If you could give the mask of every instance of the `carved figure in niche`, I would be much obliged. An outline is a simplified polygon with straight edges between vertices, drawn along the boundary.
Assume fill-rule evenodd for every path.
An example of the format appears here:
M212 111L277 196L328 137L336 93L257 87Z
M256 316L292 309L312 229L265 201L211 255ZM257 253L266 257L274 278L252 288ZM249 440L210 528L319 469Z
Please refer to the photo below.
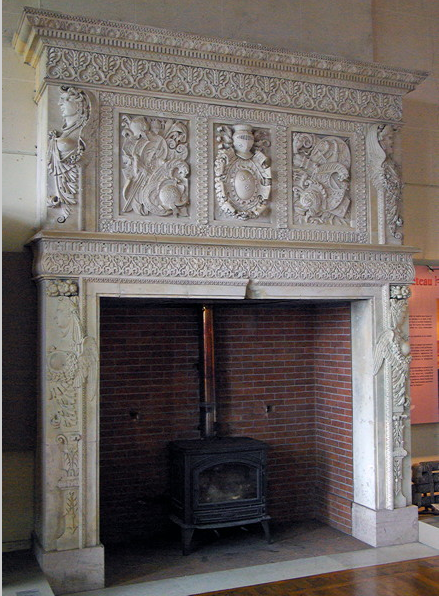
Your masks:
M125 181L122 190L122 213L132 212L145 216L151 214L161 216L187 216L189 203L188 186L189 165L186 160L188 155L188 133L186 125L179 121L168 119L157 119L140 116L123 115L121 121L121 163L122 173Z
M51 418L51 425L56 428L65 427L70 428L75 426L78 422L77 401L77 392L88 379L88 396L91 400L95 395L97 384L97 365L98 359L96 343L93 338L84 336L79 316L79 310L76 296L69 297L62 296L57 298L58 302L55 317L55 322L60 332L61 338L67 340L70 349L61 349L54 346L50 347L47 354L47 362L48 380L50 388L50 399L54 404L54 412Z
M61 133L54 131L49 131L48 154L48 173L54 177L55 194L48 197L48 207L61 209L61 214L57 221L63 224L70 214L72 206L77 203L77 196L79 189L79 170L78 163L86 147L81 135L83 129L90 117L90 101L84 92L72 87L61 86L60 91L60 98L58 104L64 121Z
M244 124L237 124L232 127L225 125L217 127L218 150L214 166L215 182L215 191L219 207L224 213L235 218L245 220L258 217L267 209L271 188L271 171L268 158L264 152L264 148L269 147L270 143L266 137L264 131L254 131L250 125Z
M301 224L337 224L350 225L349 217L351 202L349 195L349 186L351 159L350 149L346 140L333 136L322 137L314 134L306 133L293 133L293 189L294 223Z
M386 223L391 235L398 240L402 240L403 235L400 229L404 223L401 214L401 207L402 185L400 169L393 157L394 145L394 138L396 129L390 125L378 124L374 124L369 130L366 141L367 151L369 162L369 170L372 183L377 190L379 199L384 204Z

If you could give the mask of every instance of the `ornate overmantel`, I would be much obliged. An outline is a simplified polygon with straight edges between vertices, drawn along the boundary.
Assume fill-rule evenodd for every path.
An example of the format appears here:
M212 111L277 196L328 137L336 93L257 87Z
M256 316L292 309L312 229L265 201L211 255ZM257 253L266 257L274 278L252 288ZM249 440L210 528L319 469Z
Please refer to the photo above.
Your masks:
M412 248L403 246L402 187L397 133L402 124L402 96L414 89L427 74L317 54L294 54L250 44L188 35L130 24L75 17L26 8L13 43L25 61L36 68L36 98L39 108L39 163L38 190L41 230L32 240L35 278L40 290L41 340L39 508L36 526L36 552L57 594L103 586L103 549L99 539L98 457L99 443L99 300L100 296L298 299L351 299L353 340L354 480L353 535L375 546L416 540L417 510L410 506L408 365L410 357L405 314L409 285L413 280Z

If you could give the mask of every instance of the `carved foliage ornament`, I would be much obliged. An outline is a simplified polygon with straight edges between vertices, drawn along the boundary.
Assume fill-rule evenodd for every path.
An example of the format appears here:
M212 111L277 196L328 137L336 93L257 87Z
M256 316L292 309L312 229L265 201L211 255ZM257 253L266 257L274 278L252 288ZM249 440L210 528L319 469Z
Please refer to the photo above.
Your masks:
M86 147L81 135L83 129L90 117L90 100L84 92L73 87L60 86L60 98L58 103L63 119L63 127L60 133L54 130L49 132L48 152L47 156L48 162L48 171L53 183L54 193L48 197L47 203L50 208L58 208L61 213L57 221L64 224L70 214L73 205L77 204L77 197L79 190L79 170L78 163Z
M402 183L400 169L398 165L393 158L394 136L397 129L387 124L376 124L371 126L367 136L366 142L368 158L368 166L372 183L377 190L379 199L384 203L385 219L386 227L392 237L398 241L402 241L403 235L400 228L402 227L403 223L401 212L402 203L401 199L402 193Z
M79 502L78 495L80 470L79 469L79 444L82 436L78 433L73 432L57 435L57 441L61 452L62 462L62 474L58 482L58 487L61 491L63 503L62 508L62 515L59 523L60 524L57 541L58 546L68 545L69 541L75 534L79 527Z
M50 395L49 400L53 403L52 408L50 422L54 428L75 428L78 423L78 411L77 407L78 393L87 381L88 398L93 399L97 386L97 368L98 356L96 343L94 339L84 335L79 315L78 297L74 295L58 295L55 317L55 322L60 339L63 343L62 347L52 345L47 351L47 377ZM70 285L65 281L66 286Z
M294 224L339 224L348 225L351 202L349 191L351 156L348 142L341 138L333 136L324 136L306 133L293 133L293 188Z
M254 131L250 125L244 124L237 124L232 127L225 125L217 127L217 154L214 166L216 196L219 208L224 214L239 219L245 220L259 217L267 209L271 188L271 170L269 166L268 159L264 152L264 148L269 147L270 143L264 131Z
M404 444L403 434L405 421L408 417L409 401L408 388L410 363L411 359L409 338L404 329L404 325L408 310L408 300L410 293L408 286L390 286L390 325L379 337L376 348L374 362L374 374L378 373L384 362L390 367L392 390L392 427L394 492L397 499L402 497L402 461L407 454Z
M169 93L262 105L271 105L279 107L310 110L394 121L400 120L402 115L401 98L396 95L351 88L345 88L332 85L284 79L278 76L269 76L210 68L209 64L203 67L181 64L166 63L136 58L130 58L51 46L48 50L47 74L51 79L124 88L128 87L134 90L147 90L151 93Z
M189 165L187 161L188 153L188 132L186 124L178 120L152 118L141 116L132 116L124 114L121 118L121 166L124 182L122 190L122 200L121 213L133 212L139 215L176 216L187 216L189 203L188 184Z

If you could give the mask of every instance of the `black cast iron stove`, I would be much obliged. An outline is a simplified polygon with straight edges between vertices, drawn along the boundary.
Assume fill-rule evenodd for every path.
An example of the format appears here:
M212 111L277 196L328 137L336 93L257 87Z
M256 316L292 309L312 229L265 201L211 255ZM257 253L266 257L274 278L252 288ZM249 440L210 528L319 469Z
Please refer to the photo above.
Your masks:
M201 414L201 429L203 438L196 440L179 440L169 443L170 462L171 512L170 519L181 527L182 549L184 555L189 554L194 530L246 525L261 522L267 541L270 542L269 519L266 510L266 471L267 445L261 441L246 437L216 437L216 424L215 371L213 331L213 312L211 306L203 306L203 362Z
M270 539L268 521L269 517L266 513L266 483L265 474L267 445L260 441L245 437L225 437L208 439L175 441L170 443L171 465L171 519L181 527L183 555L189 554L193 533L196 528L202 529L244 525L261 522L268 542Z

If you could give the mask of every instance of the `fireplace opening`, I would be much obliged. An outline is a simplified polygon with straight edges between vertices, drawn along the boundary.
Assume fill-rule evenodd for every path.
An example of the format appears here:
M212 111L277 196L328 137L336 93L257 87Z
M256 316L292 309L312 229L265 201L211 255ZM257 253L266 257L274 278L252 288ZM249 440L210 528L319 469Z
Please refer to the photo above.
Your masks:
M319 520L347 534L351 534L352 470L352 415L350 301L244 301L210 301L214 308L217 418L215 431L219 437L247 437L268 446L267 485L267 507L273 526L303 520ZM100 386L100 538L105 545L138 540L152 542L162 535L179 542L179 535L169 517L171 506L170 462L167 447L170 442L195 442L202 439L199 404L200 399L202 303L194 300L166 300L102 298L100 308L101 381ZM254 479L258 472L244 461L219 462L199 468L197 492L200 507L208 509L211 503L233 505L237 501L255 501L258 497Z

